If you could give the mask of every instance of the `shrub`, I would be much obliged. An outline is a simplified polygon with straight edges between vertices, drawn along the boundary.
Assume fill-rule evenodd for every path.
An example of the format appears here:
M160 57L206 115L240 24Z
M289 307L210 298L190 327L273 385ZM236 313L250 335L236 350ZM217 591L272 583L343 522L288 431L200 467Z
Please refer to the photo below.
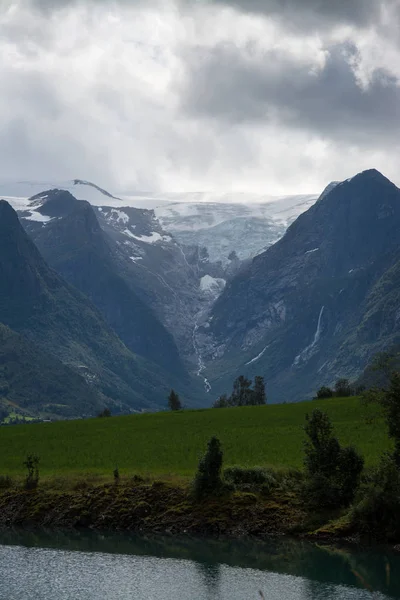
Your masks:
M238 466L234 466L224 470L224 479L230 483L237 487L246 486L250 486L259 487L265 484L277 483L276 482L272 474L266 470L260 467L249 468L245 468Z
M10 476L6 476L0 475L0 489L7 489L11 487L13 483L12 479Z
M33 454L29 454L23 464L27 469L28 473L25 480L24 488L27 490L32 490L37 488L39 480L39 465L40 459L37 455Z
M382 459L380 465L364 482L361 486L356 498L354 506L350 512L350 518L352 523L362 534L386 541L398 540L400 536L400 473L397 467L395 460L392 456L386 455Z
M215 436L209 440L206 452L199 462L198 469L193 484L193 491L196 498L200 499L207 495L212 495L218 492L222 489L221 471L223 460L223 454L220 442Z
M118 484L120 480L120 476L118 467L117 465L113 471L114 482L117 484Z

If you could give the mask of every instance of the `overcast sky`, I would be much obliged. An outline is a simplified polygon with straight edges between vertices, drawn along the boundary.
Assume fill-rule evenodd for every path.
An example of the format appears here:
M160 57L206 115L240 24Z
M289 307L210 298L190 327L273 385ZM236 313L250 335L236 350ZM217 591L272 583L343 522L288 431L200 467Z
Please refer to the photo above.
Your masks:
M245 191L269 194L319 192L329 181L345 179L364 169L376 167L400 186L400 0L93 0L0 0L0 179L59 179L86 178L113 190L216 191Z

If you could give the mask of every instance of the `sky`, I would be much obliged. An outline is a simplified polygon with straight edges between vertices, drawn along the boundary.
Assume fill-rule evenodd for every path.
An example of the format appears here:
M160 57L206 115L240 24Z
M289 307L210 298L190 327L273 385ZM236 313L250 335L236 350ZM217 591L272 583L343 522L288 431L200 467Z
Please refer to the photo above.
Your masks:
M365 169L375 167L400 186L400 0L0 0L0 180L49 180L83 178L113 190L248 192L272 195L320 192L331 180L343 180Z

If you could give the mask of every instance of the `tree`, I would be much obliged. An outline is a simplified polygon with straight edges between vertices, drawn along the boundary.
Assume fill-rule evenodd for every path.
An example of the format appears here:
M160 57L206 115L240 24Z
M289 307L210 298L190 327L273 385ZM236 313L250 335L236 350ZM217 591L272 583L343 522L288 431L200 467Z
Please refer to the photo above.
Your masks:
M230 398L230 404L233 406L243 406L251 404L252 397L253 391L251 388L252 382L248 379L242 375L234 381L232 394Z
M221 471L223 460L223 454L219 439L214 436L209 440L206 452L199 462L198 469L193 484L193 491L196 498L200 499L208 495L216 494L222 487Z
M178 411L182 409L182 405L178 394L172 389L168 397L168 406L170 410L174 411Z
M214 401L213 408L224 408L229 407L229 399L226 394L222 394L215 402Z
M381 397L381 401L385 411L386 420L388 428L389 437L393 439L395 447L393 457L399 470L400 468L400 372L396 372L391 375L389 388L385 391L383 393Z
M364 464L364 460L353 447L342 448L333 433L333 427L327 414L319 410L314 410L310 418L307 414L305 431L309 439L305 443L305 464L307 480L304 492L310 502L318 506L347 506L353 499L359 483Z
M324 386L323 386L318 390L317 395L317 399L324 399L333 397L333 392L331 388Z
M98 417L102 418L111 417L111 412L109 408L104 408L104 410L99 413L98 416Z
M335 384L335 395L339 397L345 397L350 396L354 393L351 387L348 379L344 378L339 378Z
M255 405L263 405L267 403L264 378L261 376L256 376L255 378L253 394L254 402Z

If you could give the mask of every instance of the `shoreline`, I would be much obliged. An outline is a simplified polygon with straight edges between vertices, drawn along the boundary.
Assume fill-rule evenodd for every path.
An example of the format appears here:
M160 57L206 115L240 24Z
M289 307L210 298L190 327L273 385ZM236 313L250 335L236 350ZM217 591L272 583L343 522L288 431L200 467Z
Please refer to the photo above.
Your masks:
M384 545L400 552L400 541L364 539L350 525L342 513L334 512L317 514L313 511L307 511L293 495L287 494L263 496L252 492L232 492L222 496L210 497L201 502L194 501L187 487L181 487L162 481L151 482L104 484L74 491L33 490L11 489L0 491L0 528L79 530L89 530L100 532L201 537L243 540L252 539L262 540L285 536L300 540L329 544L364 545Z

